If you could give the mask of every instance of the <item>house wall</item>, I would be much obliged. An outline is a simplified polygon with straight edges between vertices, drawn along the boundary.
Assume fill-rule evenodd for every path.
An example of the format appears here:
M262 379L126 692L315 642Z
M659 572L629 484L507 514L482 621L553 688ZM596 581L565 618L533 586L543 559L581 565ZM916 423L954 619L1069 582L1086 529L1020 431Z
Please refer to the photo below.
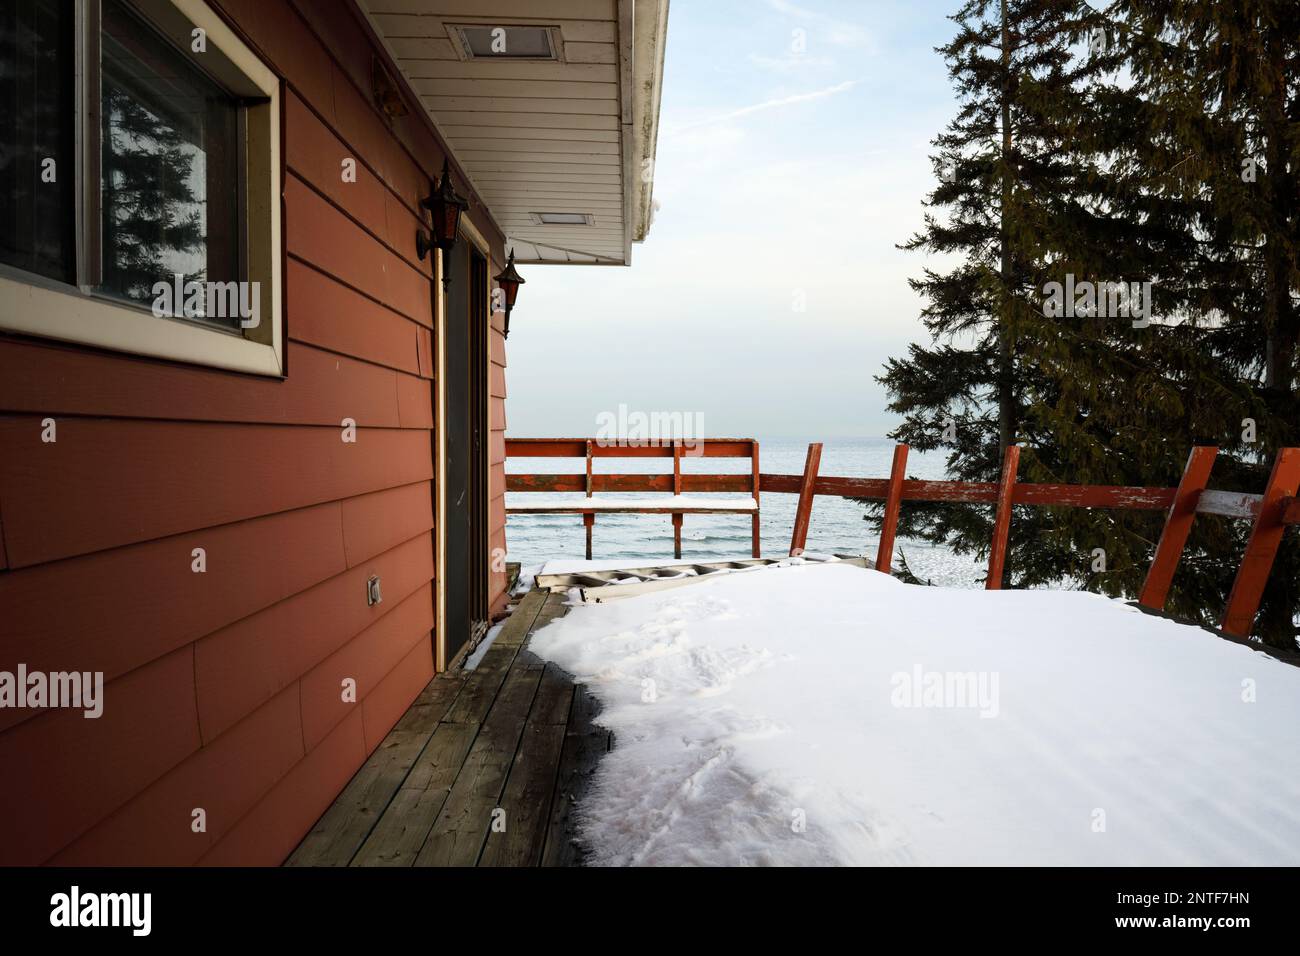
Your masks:
M443 149L415 104L391 125L371 106L370 69L377 47L351 5L271 0L226 0L214 5L283 78L286 376L283 382L0 334L0 669L104 671L106 708L98 720L76 711L0 710L0 864L277 864L288 854L431 678L435 661L434 485L434 285L429 264L414 252L418 204L443 164ZM504 341L494 315L491 419L492 547L504 547ZM502 236L477 200L469 215L492 244L493 273L502 266ZM384 601L368 608L364 581L380 574ZM357 158L357 183L341 182L341 160ZM492 575L494 609L504 605L504 574ZM355 445L340 440L344 417L359 423ZM41 442L42 418L57 421L57 442ZM340 700L345 676L357 681L357 703ZM195 547L206 550L206 573L190 570ZM206 811L206 833L191 829L194 809Z

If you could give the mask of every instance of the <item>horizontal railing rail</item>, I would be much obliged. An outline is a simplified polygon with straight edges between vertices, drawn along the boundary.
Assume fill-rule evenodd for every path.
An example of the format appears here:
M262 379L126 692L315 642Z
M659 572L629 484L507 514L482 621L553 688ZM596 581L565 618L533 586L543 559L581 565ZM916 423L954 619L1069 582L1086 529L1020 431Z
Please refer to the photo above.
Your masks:
M1054 504L1078 507L1160 509L1166 508L1173 502L1175 488L1016 483L1013 492L1013 504ZM932 480L907 479L902 484L902 501L915 501L986 504L997 501L999 485L993 482L959 482ZM886 499L890 480L818 476L813 490L816 495ZM764 473L760 477L762 491L799 493L802 476Z
M674 556L681 559L683 516L688 513L747 514L751 517L752 557L760 557L759 464L759 443L752 439L691 439L656 442L605 441L581 438L506 438L506 458L585 459L584 473L506 473L506 492L582 493L588 501L549 503L535 506L506 508L507 514L580 514L585 528L586 558L592 559L595 518L597 513L669 514L674 532ZM672 458L674 470L669 474L596 474L593 461L598 458ZM684 458L749 458L751 465L748 473L714 474L686 474L681 470ZM693 504L684 496L710 493L747 493L753 498L753 508L729 508L716 501ZM590 501L595 494L600 493L662 493L674 496L670 502L647 500L611 503Z

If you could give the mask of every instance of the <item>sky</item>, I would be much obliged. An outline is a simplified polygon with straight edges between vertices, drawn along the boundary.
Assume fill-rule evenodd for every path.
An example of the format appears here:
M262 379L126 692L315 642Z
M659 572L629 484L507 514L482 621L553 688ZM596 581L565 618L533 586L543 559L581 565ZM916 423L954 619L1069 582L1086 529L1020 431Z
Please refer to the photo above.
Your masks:
M884 389L874 380L889 357L904 355L909 342L927 340L920 320L921 300L907 285L927 261L922 253L895 249L922 226L923 198L935 184L929 143L955 115L956 105L942 58L933 49L951 38L957 0L671 0L654 189L659 207L646 242L633 245L631 267L541 266L520 269L526 280L510 320L507 432L511 437L596 436L600 422L619 410L690 415L701 436L810 440L882 436L896 424Z

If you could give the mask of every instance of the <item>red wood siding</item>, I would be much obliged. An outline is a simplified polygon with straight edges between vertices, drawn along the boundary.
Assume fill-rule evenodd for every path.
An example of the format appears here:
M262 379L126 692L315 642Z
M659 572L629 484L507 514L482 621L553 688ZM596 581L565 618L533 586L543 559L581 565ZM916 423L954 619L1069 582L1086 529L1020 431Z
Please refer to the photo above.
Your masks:
M284 859L433 675L435 637L434 496L434 294L430 265L414 253L419 201L442 166L444 150L417 108L390 123L373 108L368 92L374 46L360 16L347 5L278 0L222 0L213 4L284 79L285 380L274 380L0 334L0 668L104 672L104 716L86 720L80 711L0 710L0 760L8 782L0 791L0 864L275 864ZM499 331L491 335L492 545L503 547L504 348ZM503 263L502 237L476 195L469 216L491 242L494 273ZM368 607L365 581L379 574L384 600ZM45 416L58 421L58 442L40 442ZM504 603L504 574L496 573L490 591L496 609ZM358 423L355 445L340 440L344 417ZM341 181L344 158L356 159L357 182ZM195 547L206 551L206 573L190 569ZM355 703L341 694L346 679L356 681ZM193 832L196 809L206 815L206 831Z

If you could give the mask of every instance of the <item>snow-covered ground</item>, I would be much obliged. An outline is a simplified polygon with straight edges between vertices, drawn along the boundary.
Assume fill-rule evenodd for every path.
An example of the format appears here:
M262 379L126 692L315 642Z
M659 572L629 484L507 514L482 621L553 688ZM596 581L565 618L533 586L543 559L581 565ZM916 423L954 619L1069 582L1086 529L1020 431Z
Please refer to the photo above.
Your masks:
M530 648L586 680L605 706L598 721L615 732L616 747L600 763L591 792L579 808L581 833L600 864L1300 864L1300 670L1201 630L1152 617L1112 600L1081 592L1033 591L990 592L910 586L881 574L845 565L805 565L720 576L687 587L574 610L535 634Z

